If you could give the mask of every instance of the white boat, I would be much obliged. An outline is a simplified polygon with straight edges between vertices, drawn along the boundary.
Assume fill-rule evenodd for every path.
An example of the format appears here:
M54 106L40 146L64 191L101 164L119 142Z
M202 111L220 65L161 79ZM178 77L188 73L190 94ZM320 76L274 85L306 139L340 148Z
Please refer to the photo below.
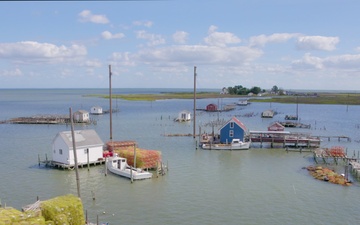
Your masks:
M147 179L152 178L152 173L142 170L144 169L136 168L132 167L127 164L127 159L125 158L119 157L116 153L113 157L109 157L107 163L107 169L111 172L120 176L121 176L135 180Z
M201 146L203 149L214 150L248 150L250 147L251 142L243 142L239 139L233 139L231 143L227 144L214 144L206 143Z
M240 99L236 104L240 106L245 106L249 105L248 99Z

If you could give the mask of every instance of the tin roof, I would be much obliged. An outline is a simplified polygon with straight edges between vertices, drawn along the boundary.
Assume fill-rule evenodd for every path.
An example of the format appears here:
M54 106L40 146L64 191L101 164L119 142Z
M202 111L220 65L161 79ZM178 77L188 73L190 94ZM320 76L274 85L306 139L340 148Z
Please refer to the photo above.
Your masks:
M94 146L103 145L105 144L103 142L98 135L95 130L78 130L74 132L76 147ZM63 131L58 134L64 141L69 148L71 149L73 146L72 139L72 135L71 131Z

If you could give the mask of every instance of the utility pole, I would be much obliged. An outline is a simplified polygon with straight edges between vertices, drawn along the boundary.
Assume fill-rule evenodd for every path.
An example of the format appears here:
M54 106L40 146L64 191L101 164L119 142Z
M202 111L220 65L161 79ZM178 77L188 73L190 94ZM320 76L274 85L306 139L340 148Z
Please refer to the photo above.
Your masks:
M81 198L80 191L80 187L79 176L78 169L77 154L76 149L74 129L73 116L71 106L69 110L70 116L71 124L72 142L73 146L74 160L76 176L77 189L78 197ZM89 155L89 152L88 153Z
M196 136L196 130L195 132L196 128L196 66L194 66L194 107L193 112L194 110L193 115L194 113L193 118L193 138L197 137Z
M112 93L111 78L112 75L111 70L111 65L109 65L109 96L110 112L110 140L111 142L113 137L112 136Z

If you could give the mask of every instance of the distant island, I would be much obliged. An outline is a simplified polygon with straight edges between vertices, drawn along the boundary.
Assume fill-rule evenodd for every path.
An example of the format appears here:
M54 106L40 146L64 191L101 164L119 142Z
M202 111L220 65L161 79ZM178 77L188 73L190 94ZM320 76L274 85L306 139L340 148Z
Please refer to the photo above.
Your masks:
M327 92L288 92L280 95L275 93L267 92L263 92L256 95L251 93L246 95L231 94L227 93L219 92L196 92L196 99L217 98L247 98L249 102L270 102L287 103L310 104L328 104L351 105L360 105L360 93L349 93ZM112 97L114 99L122 99L132 101L150 101L170 99L194 99L194 92L163 92L158 94L113 94ZM87 96L94 97L109 98L109 95L99 95L95 94L93 95L86 95Z

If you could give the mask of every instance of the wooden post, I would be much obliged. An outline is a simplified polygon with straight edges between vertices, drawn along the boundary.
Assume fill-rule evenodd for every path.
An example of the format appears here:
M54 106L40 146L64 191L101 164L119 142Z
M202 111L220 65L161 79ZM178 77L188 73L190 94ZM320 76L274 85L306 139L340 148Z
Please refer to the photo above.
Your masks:
M38 166L40 166L40 155L38 153Z
M90 169L89 165L90 167L89 162L89 148L86 149L87 153L87 162L88 172Z
M108 171L107 167L108 157L106 157L105 160L105 176L107 176L107 169Z
M134 158L133 162L134 160L133 165L135 169L136 167L136 145L134 142Z
M131 183L133 183L133 167L130 166L130 171Z
M156 169L157 167L156 175L158 179L159 169L158 160L156 163Z

